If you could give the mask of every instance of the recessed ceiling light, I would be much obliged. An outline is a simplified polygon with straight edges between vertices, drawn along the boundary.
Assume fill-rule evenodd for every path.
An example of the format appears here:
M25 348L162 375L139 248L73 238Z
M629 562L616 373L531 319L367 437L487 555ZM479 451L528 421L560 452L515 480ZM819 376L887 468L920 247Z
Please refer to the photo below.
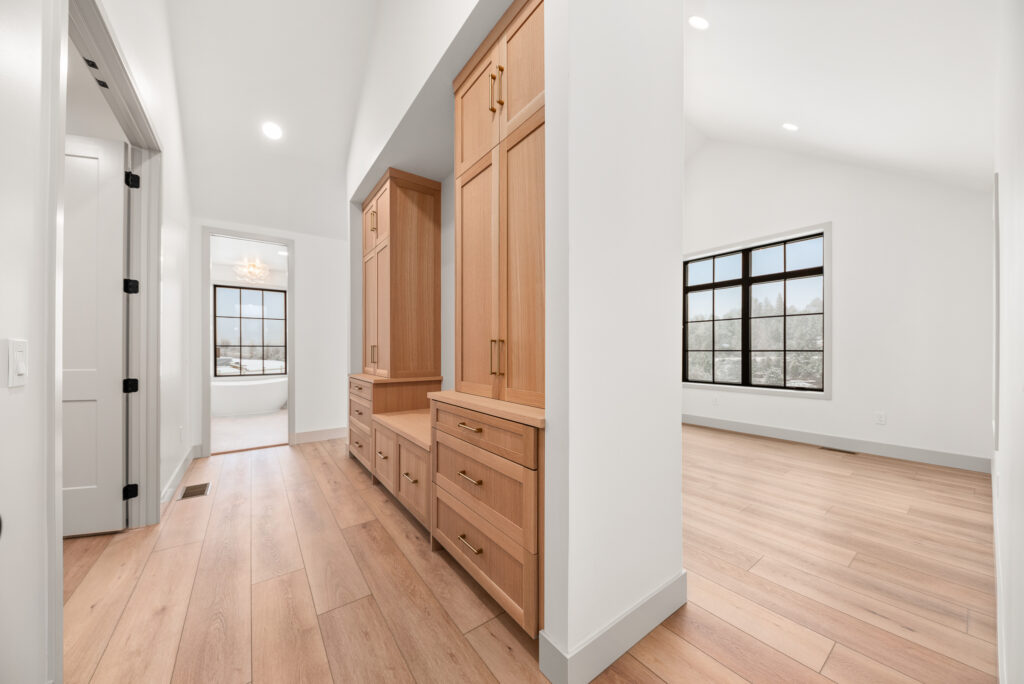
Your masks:
M782 124L782 128L787 131L792 132L796 132L799 130L799 126L795 124L786 122Z
M262 124L262 133L268 138L272 140L279 140L283 135L283 131L280 125L271 121L267 121Z
M289 252L285 251L278 251L277 254L283 256L287 256Z
M688 21L689 25L695 29L702 31L707 31L710 27L710 22L706 18L695 15L689 18Z

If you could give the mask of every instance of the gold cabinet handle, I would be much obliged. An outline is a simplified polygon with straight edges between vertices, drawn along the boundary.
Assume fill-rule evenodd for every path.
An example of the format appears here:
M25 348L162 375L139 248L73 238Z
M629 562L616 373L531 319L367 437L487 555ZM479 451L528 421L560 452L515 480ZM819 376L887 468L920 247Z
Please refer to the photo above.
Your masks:
M370 212L371 225L371 229L370 227L371 232L377 232L378 229L377 224L377 213L375 210Z
M361 416L363 413L362 411L358 409L354 409L354 413Z
M467 475L465 470L462 470L457 473L463 478L468 481L477 486L482 486L484 480L478 480L471 477Z
M371 345L370 354L370 363L377 363L377 355L376 351L377 349L377 345Z
M504 67L499 65L497 68L498 72L497 88L498 94L497 104L502 106L506 103L502 98L502 86Z
M494 368L494 363L495 349L497 345L497 340L493 339L489 340L490 345L489 352L489 371L491 375L498 375Z
M363 386L353 385L354 389L361 391L363 390Z
M478 549L474 547L468 542L465 534L460 534L458 537L461 542L472 551L475 555L479 555L483 553L483 548Z
M410 482L410 483L415 484L418 482L418 479L411 478L409 473L407 472L402 474L404 478Z
M497 111L494 102L494 90L496 78L496 74L490 74L489 89L490 87L489 96L489 109L492 113Z
M463 422L458 423L458 427L475 433L482 433L482 427L473 427Z
M362 443L358 441L355 441L354 444L357 448L362 448Z
M388 460L388 456L384 455L382 451L377 451L377 456L381 458L381 460Z
M502 368L502 359L504 355L505 343L505 339L498 339L498 348L497 375L504 376L506 372Z

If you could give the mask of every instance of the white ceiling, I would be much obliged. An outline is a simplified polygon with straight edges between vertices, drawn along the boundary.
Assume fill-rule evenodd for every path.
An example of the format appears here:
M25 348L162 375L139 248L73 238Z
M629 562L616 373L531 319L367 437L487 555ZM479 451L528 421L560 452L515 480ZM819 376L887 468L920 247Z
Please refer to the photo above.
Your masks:
M701 14L711 21L711 28L703 33L687 26L685 54L686 119L709 138L785 147L856 161L891 166L979 187L990 187L993 171L994 87L996 14L993 0L687 0L687 15ZM790 133L780 127L784 121L800 125L800 132Z
M210 260L212 265L231 266L258 262L267 265L272 271L287 272L288 264L287 248L279 244L247 240L221 236L210 236Z
M374 4L371 0L174 0L168 4L188 169L191 210L198 217L344 238L345 196L345 167L356 103L361 89L365 57L373 26ZM280 123L285 135L277 142L264 138L259 128L265 119Z

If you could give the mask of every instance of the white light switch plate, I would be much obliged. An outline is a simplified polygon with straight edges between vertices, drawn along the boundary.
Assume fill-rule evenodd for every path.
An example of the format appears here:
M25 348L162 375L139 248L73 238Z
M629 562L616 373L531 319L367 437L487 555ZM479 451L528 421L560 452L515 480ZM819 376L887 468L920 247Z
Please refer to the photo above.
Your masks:
M3 341L6 351L5 355L7 363L6 386L11 388L24 386L27 380L28 372L28 341L19 339L9 339Z

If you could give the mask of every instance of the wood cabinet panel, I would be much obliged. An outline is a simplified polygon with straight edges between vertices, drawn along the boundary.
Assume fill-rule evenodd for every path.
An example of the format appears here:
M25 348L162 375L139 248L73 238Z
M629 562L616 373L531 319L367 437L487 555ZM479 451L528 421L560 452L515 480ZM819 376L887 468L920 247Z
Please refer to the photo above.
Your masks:
M349 450L364 466L372 472L373 468L373 461L371 457L373 453L373 447L370 432L361 428L357 423L350 423L349 432Z
M373 365L375 374L388 378L391 365L392 333L391 308L391 244L386 241L376 251L376 324L377 328L375 361Z
M397 480L397 497L416 518L429 527L431 474L430 465L430 454L399 435L398 440L399 462L399 476Z
M385 185L378 195L374 203L376 214L376 219L375 223L376 231L376 243L378 245L389 237L391 232L391 210L390 189L390 185Z
M537 472L523 467L440 431L436 431L434 449L435 463L434 482L533 554L537 552Z
M349 384L350 395L368 402L372 403L373 395L373 389L372 384L350 377Z
M435 427L473 445L490 451L525 467L533 469L537 468L537 431L531 427L467 409L434 401L432 411L432 420Z
M362 217L363 237L363 254L365 255L371 251L375 245L376 239L375 223L376 219L375 210L375 203L371 202L364 208Z
M500 276L501 300L499 347L499 372L502 382L502 400L544 407L545 249L545 203L544 156L545 142L544 112L542 108L503 141L500 148Z
M532 638L537 636L538 569L537 556L528 552L442 489L437 488L435 499L433 535L449 552L491 595Z
M497 335L499 310L497 280L498 230L497 177L498 148L479 162L456 180L456 353L455 384L458 391L495 397L500 393L499 379L496 370Z
M499 140L499 118L497 102L497 87L496 52L492 51L481 59L478 65L455 93L455 175L460 176L471 166L496 146Z
M502 140L544 105L544 8L542 0L531 0L510 25L498 42L498 59L497 63L500 136Z
M375 358L378 335L378 259L376 253L372 253L364 257L363 266L363 371L368 374L374 374L376 370Z
M398 458L397 439L393 432L379 427L375 425L373 429L374 451L374 462L373 471L378 480L392 493L396 493L396 482L398 467Z
M363 430L368 430L372 424L372 411L371 404L360 399L350 397L349 408L349 418L350 424L357 423L362 426Z

